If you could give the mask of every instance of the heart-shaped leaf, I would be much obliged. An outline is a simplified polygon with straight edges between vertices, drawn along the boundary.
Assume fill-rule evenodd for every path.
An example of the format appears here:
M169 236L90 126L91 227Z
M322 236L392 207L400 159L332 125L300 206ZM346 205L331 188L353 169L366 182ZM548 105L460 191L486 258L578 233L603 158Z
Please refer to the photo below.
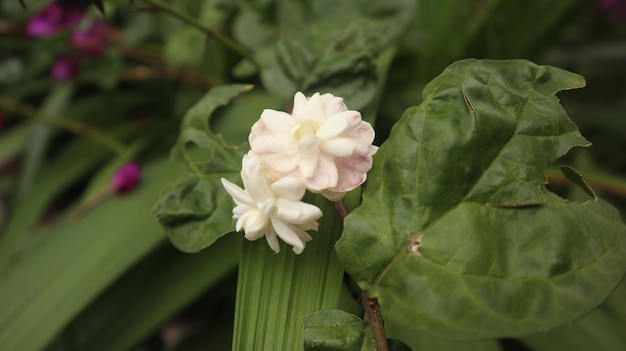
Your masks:
M626 230L617 211L602 200L579 203L570 202L544 190L546 179L543 173L547 165L573 147L589 145L569 119L555 95L558 91L585 86L583 77L553 67L539 66L524 60L502 61L463 60L452 65L424 89L424 103L406 111L376 155L360 207L346 218L344 234L337 246L338 255L352 277L374 297L378 298L384 318L403 327L427 329L457 336L514 336L549 329L580 317L602 302L620 280L626 267Z

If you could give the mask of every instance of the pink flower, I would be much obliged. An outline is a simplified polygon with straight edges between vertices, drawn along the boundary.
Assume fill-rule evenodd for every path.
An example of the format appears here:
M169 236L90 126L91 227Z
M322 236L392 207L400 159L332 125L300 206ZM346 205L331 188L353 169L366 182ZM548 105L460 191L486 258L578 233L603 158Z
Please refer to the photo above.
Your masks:
M111 181L111 187L119 194L125 194L130 192L134 190L138 183L141 178L142 174L140 167L134 162L129 162L119 168L115 173Z
M69 57L61 57L56 60L53 64L51 71L51 75L53 79L58 82L66 81L73 79L77 77L80 71L80 63L77 59Z
M58 1L53 1L40 11L30 18L26 25L26 33L32 37L45 37L53 35L63 30L74 26L80 22L85 15L85 10L81 8L70 7L63 5Z
M108 38L111 32L111 28L104 20L95 20L86 30L76 30L71 37L71 42L72 46L85 55L91 57L101 57L106 51L108 43Z
M372 144L375 134L371 124L362 121L359 111L348 110L342 99L331 94L315 94L309 98L298 92L295 96L292 114L268 109L264 110L259 121L253 125L249 138L252 153L262 157L269 172L274 178L293 177L303 180L308 190L319 193L332 200L341 199L349 191L361 185L366 180L367 172L372 168L372 157L378 148Z

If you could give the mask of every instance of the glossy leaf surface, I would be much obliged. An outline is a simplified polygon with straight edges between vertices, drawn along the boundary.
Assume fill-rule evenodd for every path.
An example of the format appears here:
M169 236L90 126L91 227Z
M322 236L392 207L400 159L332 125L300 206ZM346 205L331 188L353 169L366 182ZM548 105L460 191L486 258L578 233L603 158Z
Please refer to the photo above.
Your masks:
M623 276L626 265L625 228L617 211L601 200L581 204L567 201L545 190L544 168L573 147L588 145L561 107L555 93L584 86L583 77L556 68L536 65L524 60L504 61L463 60L452 65L424 89L424 103L407 110L375 157L361 206L346 218L344 235L337 245L338 254L351 276L374 297L378 298L384 318L402 327L426 329L451 335L492 337L521 335L549 329L580 317L602 302Z

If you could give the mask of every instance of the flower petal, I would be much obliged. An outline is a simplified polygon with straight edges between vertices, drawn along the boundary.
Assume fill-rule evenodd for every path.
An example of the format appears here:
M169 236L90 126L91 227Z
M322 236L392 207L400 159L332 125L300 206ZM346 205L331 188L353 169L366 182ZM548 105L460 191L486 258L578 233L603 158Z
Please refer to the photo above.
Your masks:
M273 133L277 134L280 133L288 133L290 129L293 119L291 115L285 112L272 110L270 109L265 109L262 113L260 117L261 120L267 129Z
M318 172L318 166L320 158L319 150L314 150L306 154L301 154L299 160L300 172L305 179L311 178L315 176L316 172ZM308 187L308 181L307 184Z
M280 199L281 198L298 201L304 196L306 189L305 184L301 181L294 177L284 177L272 183L270 187L275 196Z
M249 152L249 153L243 156L241 175L246 191L255 202L264 202L265 200L273 198L268 182L263 171L262 164L263 162L261 158Z
M326 93L321 96L324 106L326 115L329 116L342 112L347 111L347 108L344 102L343 98L337 97L329 93Z
M289 225L282 221L273 217L271 220L272 226L278 236L284 241L295 248L304 249L304 244L299 237Z
M332 155L332 156L344 158L352 156L355 152L359 145L354 141L350 139L346 138L334 138L324 142L320 145L322 152Z
M321 155L318 159L317 167L313 171L313 176L305 178L307 188L315 192L319 192L328 189L333 188L337 185L338 179L338 170L334 161L325 155ZM302 162L301 167L302 169Z
M254 205L254 202L247 192L240 188L236 185L224 178L220 178L223 186L233 199L237 205L242 205L244 204L252 206Z
M245 231L245 238L252 241L257 239L261 237L266 234L270 222L268 217L267 217L257 209L255 208L246 213L246 217L244 222L243 227Z
M319 138L328 139L333 138L341 134L348 129L354 128L350 125L354 120L356 115L360 124L360 114L355 111L347 111L341 113L335 114L331 116L321 125L316 134Z
M299 118L315 121L319 123L323 123L325 119L324 110L324 106L321 97L319 93L315 93L314 95L309 98L307 102L303 107L296 112L292 113L294 117Z
M294 97L294 103L292 111L292 115L294 116L298 116L302 115L305 107L308 101L308 98L301 92L297 92Z
M289 155L273 154L266 157L266 163L268 167L279 174L284 175L297 170L298 166L298 155Z
M310 227L307 223L314 222L322 216L322 211L317 206L299 201L296 201L284 199L278 199L278 211L276 217L288 223L303 225Z
M276 233L272 228L265 236L268 244L272 250L273 252L278 253L280 252L280 246L277 237Z

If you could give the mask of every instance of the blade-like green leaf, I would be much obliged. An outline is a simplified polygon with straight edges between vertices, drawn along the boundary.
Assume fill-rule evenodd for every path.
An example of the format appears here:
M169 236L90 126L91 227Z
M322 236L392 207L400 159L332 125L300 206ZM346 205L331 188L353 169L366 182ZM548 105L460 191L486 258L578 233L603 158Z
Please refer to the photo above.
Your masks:
M602 302L623 276L626 265L625 228L616 210L603 201L572 203L545 191L541 185L545 183L544 168L571 148L589 145L569 119L554 95L559 91L584 86L583 77L555 68L535 65L527 61L489 61L465 60L452 65L426 87L422 105L407 110L375 157L361 207L346 218L344 235L337 245L338 253L347 270L363 289L369 289L371 296L378 298L384 318L402 327L426 329L458 336L482 336L489 337L521 335L549 329L580 317Z
M250 85L231 85L214 88L189 110L182 121L180 136L171 153L172 157L176 160L185 162L189 168L178 180L163 191L154 209L155 214L174 245L181 250L187 252L196 252L210 245L221 236L232 230L233 226L231 209L232 201L221 185L220 178L225 177L235 180L239 175L244 148L228 147L221 138L211 133L208 128L209 116L216 108L226 104L239 94L250 89ZM194 143L198 148L192 149L196 151L191 155L188 143Z
M110 288L87 308L66 328L68 337L58 340L58 345L72 345L68 349L97 351L116 350L129 350L175 314L237 267L241 238L237 236L226 236L204 251L194 255L182 253L168 244L157 249L129 271Z
M3 165L13 157L15 156L23 149L26 142L26 138L32 128L32 123L24 123L12 129L7 132L3 132L0 136L0 165Z
M339 236L341 221L330 202L320 196L315 196L314 204L321 208L324 214L320 221L319 231L312 234L313 240L307 244L306 248L302 254L296 255L282 244L282 250L277 255L273 253L263 238L253 242L244 241L239 268L233 342L233 351L261 350L302 350L303 344L302 316L321 309L336 308L341 290L344 271L332 247Z
M163 160L145 167L141 185L131 194L123 198L110 198L87 213L78 222L61 222L55 229L45 232L46 236L22 250L18 261L5 272L0 280L0 343L5 350L40 350L91 301L125 271L163 240L162 232L150 212L150 205L154 200L154 195L181 171L174 162Z

